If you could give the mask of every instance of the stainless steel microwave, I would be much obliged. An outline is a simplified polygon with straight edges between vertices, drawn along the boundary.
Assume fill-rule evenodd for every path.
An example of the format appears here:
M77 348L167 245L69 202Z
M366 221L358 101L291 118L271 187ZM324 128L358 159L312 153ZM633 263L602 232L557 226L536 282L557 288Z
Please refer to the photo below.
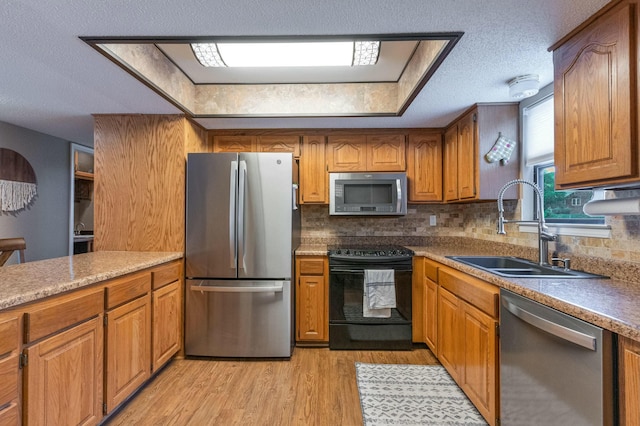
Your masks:
M362 172L358 173L330 173L330 215L406 215L407 209L407 186L406 173L377 173Z

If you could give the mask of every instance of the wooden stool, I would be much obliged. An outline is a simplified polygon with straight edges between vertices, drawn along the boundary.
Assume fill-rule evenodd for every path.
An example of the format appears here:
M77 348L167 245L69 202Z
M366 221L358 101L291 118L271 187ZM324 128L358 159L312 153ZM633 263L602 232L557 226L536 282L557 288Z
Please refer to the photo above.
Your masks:
M3 266L16 249L19 251L19 259L20 263L25 263L24 252L26 248L26 244L24 238L8 238L6 239L0 239L0 266Z

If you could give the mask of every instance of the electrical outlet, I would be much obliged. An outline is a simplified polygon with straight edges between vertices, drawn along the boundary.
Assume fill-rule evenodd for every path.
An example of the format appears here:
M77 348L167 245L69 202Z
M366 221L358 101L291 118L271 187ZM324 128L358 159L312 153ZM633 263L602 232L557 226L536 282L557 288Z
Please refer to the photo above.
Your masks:
M436 226L436 215L430 215L429 220L429 225L432 226Z

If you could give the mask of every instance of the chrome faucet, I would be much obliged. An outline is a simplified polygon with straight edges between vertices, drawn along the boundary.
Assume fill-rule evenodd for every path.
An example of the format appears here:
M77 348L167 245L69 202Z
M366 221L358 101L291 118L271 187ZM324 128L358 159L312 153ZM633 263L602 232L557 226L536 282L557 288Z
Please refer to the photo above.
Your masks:
M544 219L543 197L539 188L532 182L521 179L516 179L506 183L499 192L498 199L498 207L499 215L497 229L497 234L506 234L504 227L504 223L537 223L538 227L538 246L539 250L538 263L541 265L548 265L548 242L557 240L557 236L549 231ZM508 220L504 219L504 214L503 199L504 193L511 185L522 184L531 186L534 190L537 197L537 207L538 221L516 220Z
M74 234L76 235L80 235L81 231L85 229L85 224L81 222L77 222L74 228Z

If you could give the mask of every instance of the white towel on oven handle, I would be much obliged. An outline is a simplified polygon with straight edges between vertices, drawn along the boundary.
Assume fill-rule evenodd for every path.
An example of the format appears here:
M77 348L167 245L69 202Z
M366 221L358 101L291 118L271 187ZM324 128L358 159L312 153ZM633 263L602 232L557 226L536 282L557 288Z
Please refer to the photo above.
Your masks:
M364 289L368 302L368 309L377 309L396 308L396 296L394 270L378 269L373 269L369 270L364 270Z
M366 290L363 294L362 314L364 318L391 318L391 308L373 309L368 309L369 304L366 292Z

